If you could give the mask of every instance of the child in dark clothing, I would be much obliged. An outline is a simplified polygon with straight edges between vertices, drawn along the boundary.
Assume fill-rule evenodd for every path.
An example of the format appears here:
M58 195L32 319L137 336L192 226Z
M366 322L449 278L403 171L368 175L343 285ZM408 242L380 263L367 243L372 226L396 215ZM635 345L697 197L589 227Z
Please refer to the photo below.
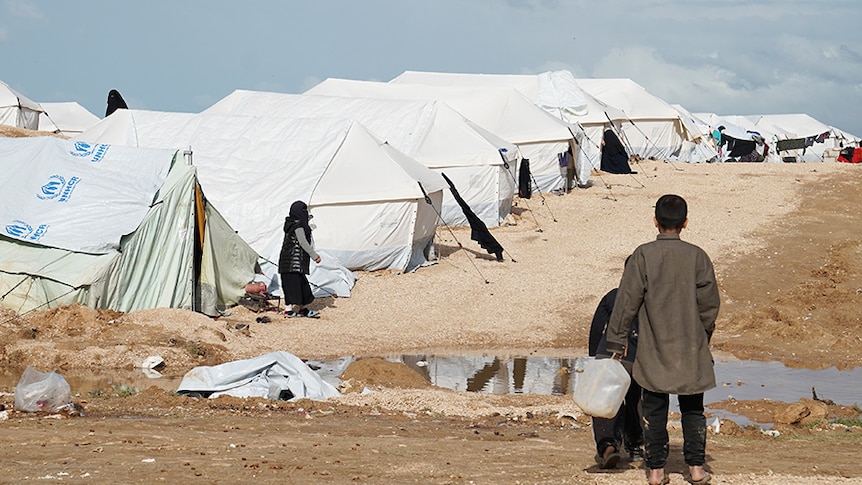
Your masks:
M591 418L594 437L597 450L596 460L602 470L614 468L621 457L620 452L623 444L631 462L643 460L643 433L639 411L641 387L632 379L622 405L615 417L609 419L596 417ZM597 308L592 321L589 338L589 355L601 358L610 358L612 354L607 349L607 328L618 290L614 288L602 298ZM629 332L627 353L622 361L629 374L636 355L638 324L636 316Z

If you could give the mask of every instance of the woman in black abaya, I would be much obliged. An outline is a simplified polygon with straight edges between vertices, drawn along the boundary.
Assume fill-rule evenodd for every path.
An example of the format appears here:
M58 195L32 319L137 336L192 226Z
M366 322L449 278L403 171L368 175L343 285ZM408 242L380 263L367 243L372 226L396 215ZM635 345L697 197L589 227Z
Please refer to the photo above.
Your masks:
M629 157L624 147L612 129L608 129L604 131L602 143L601 156L601 170L609 173L618 174L624 174L635 173L631 169L628 163Z
M109 116L118 109L129 109L126 103L118 91L112 88L109 92L107 100L107 107L105 117Z

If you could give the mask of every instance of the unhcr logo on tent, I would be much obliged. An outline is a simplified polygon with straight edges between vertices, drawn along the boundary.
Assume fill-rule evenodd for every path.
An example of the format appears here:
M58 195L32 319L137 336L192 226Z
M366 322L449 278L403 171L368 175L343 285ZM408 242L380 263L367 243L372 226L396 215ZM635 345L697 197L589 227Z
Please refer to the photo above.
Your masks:
M79 141L74 143L74 148L70 152L71 155L76 157L83 158L92 157L90 162L95 163L101 161L110 145L106 144L98 144L92 145L85 142Z
M41 186L41 193L36 194L38 198L44 200L56 199L60 202L67 202L71 196L73 190L80 180L80 178L76 176L71 177L67 183L64 177L55 174L55 175L50 176L48 182Z
M6 225L5 229L8 234L13 237L26 240L37 241L44 235L48 228L48 224L42 224L34 230L32 226L21 220L15 220L11 223Z

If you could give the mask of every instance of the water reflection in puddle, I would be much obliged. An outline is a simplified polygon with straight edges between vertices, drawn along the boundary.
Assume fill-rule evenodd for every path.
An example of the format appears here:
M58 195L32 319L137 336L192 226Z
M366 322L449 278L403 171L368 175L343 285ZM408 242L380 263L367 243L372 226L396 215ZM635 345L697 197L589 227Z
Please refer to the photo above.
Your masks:
M500 394L523 393L559 395L570 395L575 376L565 371L573 366L577 358L542 358L538 357L502 359L494 356L456 356L408 355L395 359L414 369L436 386L461 391ZM862 367L847 371L840 371L834 367L822 370L788 368L779 362L746 361L728 358L718 358L715 363L717 387L705 393L704 402L708 404L728 399L743 400L758 400L766 398L777 401L792 402L812 397L812 389L816 389L818 398L832 400L837 404L850 406L860 403L860 394L856 385L862 378ZM741 426L755 424L748 419L723 410L711 410L712 414L719 417L731 419ZM671 399L671 410L678 411L677 399Z
M562 395L570 394L574 376L564 370L573 366L577 358L556 358L538 357L501 359L493 356L460 356L406 355L395 359L414 369L436 386L462 391L500 394L519 393ZM738 400L756 400L767 398L780 401L793 402L800 398L812 396L812 388L816 388L818 397L832 400L837 404L850 405L859 404L860 395L856 385L862 378L862 367L847 371L840 371L833 367L823 370L789 368L778 362L745 361L727 358L716 359L715 371L718 387L705 393L705 402L710 403L732 398Z

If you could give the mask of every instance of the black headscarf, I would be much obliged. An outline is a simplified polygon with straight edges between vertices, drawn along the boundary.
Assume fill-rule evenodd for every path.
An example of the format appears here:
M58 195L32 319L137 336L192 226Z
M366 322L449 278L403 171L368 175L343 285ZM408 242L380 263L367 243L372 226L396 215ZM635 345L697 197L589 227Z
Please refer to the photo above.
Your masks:
M312 232L309 223L310 216L305 202L299 201L294 201L290 208L288 217L286 217L284 227L284 232L287 233L298 226L304 229L306 240L310 241Z
M114 89L109 91L107 102L107 107L105 116L108 116L118 109L129 109L126 103L118 91Z

